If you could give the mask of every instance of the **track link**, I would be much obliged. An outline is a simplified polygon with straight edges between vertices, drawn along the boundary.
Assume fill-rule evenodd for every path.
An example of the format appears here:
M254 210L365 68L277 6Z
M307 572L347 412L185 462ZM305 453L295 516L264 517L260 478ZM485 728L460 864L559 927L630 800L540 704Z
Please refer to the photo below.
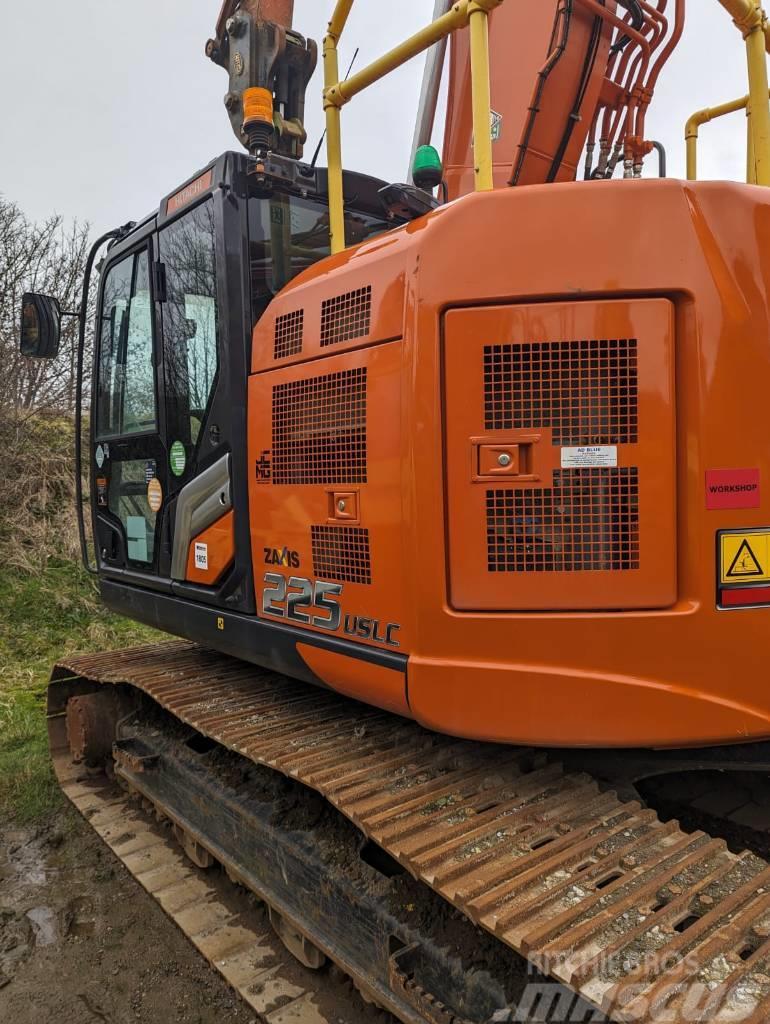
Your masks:
M350 1007L340 1005L340 994L333 994L337 1009L332 1015L319 1006L315 984L308 984L302 972L264 921L251 921L249 915L233 909L229 883L197 871L166 831L107 778L84 777L65 755L56 759L56 770L63 792L135 878L265 1024L336 1024L341 1011L351 1023L359 1016L353 999Z
M413 875L494 936L617 1021L716 1022L770 1020L770 864L752 854L736 855L702 832L688 834L636 802L622 801L585 773L568 771L541 752L460 741L424 730L413 723L181 641L68 659L54 668L48 712L54 720L63 714L63 696L80 683L126 684L145 693L180 721L258 764L265 765L317 791Z

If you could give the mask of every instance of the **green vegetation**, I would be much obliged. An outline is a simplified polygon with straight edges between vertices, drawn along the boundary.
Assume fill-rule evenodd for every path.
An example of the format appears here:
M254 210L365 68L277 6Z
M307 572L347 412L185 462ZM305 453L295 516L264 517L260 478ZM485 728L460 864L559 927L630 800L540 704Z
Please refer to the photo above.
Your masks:
M19 313L23 292L33 290L58 297L63 309L77 309L90 239L88 225L66 225L58 215L34 225L15 204L0 196L0 435L0 745L0 826L10 819L33 821L58 801L48 762L44 699L46 685L53 663L68 652L126 646L158 635L107 613L101 606L93 581L80 567L73 466L77 323L73 318L63 320L62 345L56 360L27 359L19 353ZM87 338L86 366L90 364L90 342Z
M113 615L101 606L94 581L72 560L50 557L44 567L34 572L11 568L0 574L0 779L0 820L32 821L56 806L60 797L49 765L45 717L45 690L52 665L66 653L122 647L159 637L154 631Z
M101 606L94 582L80 567L73 478L73 424L70 416L50 412L3 409L0 404L0 445L4 458L0 482L0 660L0 820L35 821L58 802L58 792L49 765L45 716L45 689L53 663L68 652L126 646L147 639L153 632L111 615Z

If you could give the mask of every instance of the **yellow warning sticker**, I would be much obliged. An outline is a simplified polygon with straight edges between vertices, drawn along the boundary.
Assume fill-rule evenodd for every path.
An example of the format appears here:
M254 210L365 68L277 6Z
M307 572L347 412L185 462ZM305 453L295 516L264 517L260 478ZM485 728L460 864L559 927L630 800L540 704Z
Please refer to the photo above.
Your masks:
M762 530L720 534L720 573L721 583L726 585L770 582L770 530Z

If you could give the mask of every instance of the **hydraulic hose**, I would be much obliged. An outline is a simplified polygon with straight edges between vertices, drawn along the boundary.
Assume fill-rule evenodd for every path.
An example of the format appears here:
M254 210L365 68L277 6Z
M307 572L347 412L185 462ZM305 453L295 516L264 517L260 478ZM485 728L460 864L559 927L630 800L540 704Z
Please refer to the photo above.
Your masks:
M659 159L659 178L667 178L667 155L664 145L658 141L653 141L652 144L658 155Z
M595 17L593 26L591 42L586 52L582 73L575 101L568 117L566 126L550 168L547 181L552 183L556 179L575 127L580 117L592 69L595 63L601 38L603 24L601 18Z
M640 30L644 24L645 20L644 10L638 0L618 0L619 5L625 9L630 14L632 19L631 24L634 29Z
M557 13L551 44L551 51L544 65L538 73L538 79L529 110L529 116L522 140L520 144L516 164L509 185L515 186L518 181L530 143L543 94L548 78L563 56L568 43L573 9L573 0L561 0Z

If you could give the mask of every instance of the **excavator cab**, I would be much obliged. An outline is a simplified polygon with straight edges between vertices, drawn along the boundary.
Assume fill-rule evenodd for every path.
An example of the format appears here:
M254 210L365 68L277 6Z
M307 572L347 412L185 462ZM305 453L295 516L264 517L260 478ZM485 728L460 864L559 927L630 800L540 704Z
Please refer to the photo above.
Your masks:
M91 433L92 511L100 574L105 581L129 582L231 610L251 612L255 609L249 554L246 445L246 391L253 328L275 295L300 273L330 253L324 172L277 156L256 175L248 156L228 153L163 201L158 214L143 222L112 248L102 270L98 304ZM349 234L362 240L390 227L376 194L383 183L358 175L350 177L349 192L357 201L345 214Z
M193 602L249 613L255 611L247 499L246 404L253 329L276 294L301 273L330 253L326 171L277 155L258 165L245 154L227 152L162 201L157 213L117 233L101 265L94 334L90 439L91 513L98 575L117 605L135 602L137 590L173 594ZM379 194L385 183L363 175L346 173L345 192L353 198L345 212L346 232L351 240L363 241L402 222L387 210ZM25 295L22 336L28 355L56 354L59 320L46 296Z

